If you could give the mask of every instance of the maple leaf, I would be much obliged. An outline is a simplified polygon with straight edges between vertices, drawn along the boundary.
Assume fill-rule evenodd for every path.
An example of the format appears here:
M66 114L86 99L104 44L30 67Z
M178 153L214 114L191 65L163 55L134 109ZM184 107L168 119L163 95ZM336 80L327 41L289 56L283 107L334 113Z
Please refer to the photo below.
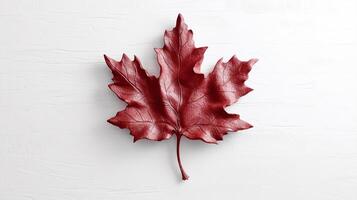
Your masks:
M236 102L241 97L253 90L245 85L251 66L258 60L240 61L234 56L226 63L220 59L216 64L212 72L205 78L204 74L200 73L200 67L207 47L195 48L192 30L188 29L181 14L179 14L174 28L170 31L165 31L163 48L155 48L160 69L160 77L150 76L144 69L136 55L132 61L124 54L119 62L104 55L106 62L113 74L113 82L108 87L122 100L128 104L124 110L119 112L107 122L122 128L128 128L135 141L142 139L154 140L158 141L168 139L174 134L177 138L177 158L183 180L189 179L182 166L180 156L180 141L182 136L195 140L199 139L207 143L217 143L218 140L222 140L224 135L230 132L252 128L250 124L240 119L239 115L227 113L224 108Z

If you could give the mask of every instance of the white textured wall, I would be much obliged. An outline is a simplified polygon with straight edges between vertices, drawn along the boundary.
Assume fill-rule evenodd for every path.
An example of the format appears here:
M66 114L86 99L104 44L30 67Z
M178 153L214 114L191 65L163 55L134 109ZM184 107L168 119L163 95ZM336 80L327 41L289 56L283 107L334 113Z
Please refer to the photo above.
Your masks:
M152 0L148 1L127 0L99 1L0 0L0 200L80 200L205 199L250 199L299 200L303 199L322 200L357 200L357 21L357 0L316 0L294 1L283 0L179 1ZM237 134L229 134L220 145L211 145L184 139L182 143L182 160L191 180L181 183L175 155L175 138L162 142L141 141L133 144L127 130L121 130L110 125L105 121L125 106L106 88L112 77L102 58L103 53L118 59L124 51L131 56L135 53L151 73L158 74L153 47L161 47L164 30L172 27L179 12L183 14L188 24L194 30L196 45L209 47L203 63L204 71L208 72L220 57L227 59L234 54L243 60L255 57L260 59L252 71L248 84L256 89L228 110L239 113L256 127Z

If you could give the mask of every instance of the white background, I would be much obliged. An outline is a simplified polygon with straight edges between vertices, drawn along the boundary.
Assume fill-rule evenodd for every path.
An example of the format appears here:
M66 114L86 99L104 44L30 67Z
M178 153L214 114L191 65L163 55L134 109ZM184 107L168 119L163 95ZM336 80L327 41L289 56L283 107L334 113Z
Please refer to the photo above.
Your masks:
M357 0L311 0L297 1L279 0L173 1L156 0L144 1L128 0L99 1L54 1L38 0L34 1L0 0L0 200L85 200L200 199L250 199L299 200L303 199L322 200L353 200L357 199L357 27ZM125 106L107 87L112 75L104 63L103 54L119 59L124 52L132 57L136 54L150 73L158 74L158 66L153 48L162 46L163 30L173 28L178 12L183 14L187 23L193 30L197 46L209 46L203 64L204 71L208 73L219 58L229 59L233 54L244 60L255 57L260 59L251 72L248 85L256 89L228 111L238 112L242 118L254 125L253 129L227 135L219 145L210 145L200 142L183 139L181 154L184 166L191 178L185 182L181 182L175 155L175 138L161 142L141 141L134 144L127 130L121 130L107 123L107 119Z

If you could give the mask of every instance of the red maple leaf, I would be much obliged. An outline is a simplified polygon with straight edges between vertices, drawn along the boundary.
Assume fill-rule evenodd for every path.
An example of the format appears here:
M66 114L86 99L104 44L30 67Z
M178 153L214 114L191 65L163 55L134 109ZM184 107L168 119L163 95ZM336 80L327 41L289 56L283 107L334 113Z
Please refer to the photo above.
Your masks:
M227 113L224 108L236 102L239 98L253 90L244 84L247 79L252 66L258 60L240 61L234 56L226 63L220 59L216 64L212 72L205 78L204 74L200 73L200 67L207 47L196 48L193 39L193 31L188 29L181 14L177 18L176 26L170 31L165 31L163 48L155 49L160 67L160 77L151 76L145 71L139 59L135 56L133 62L124 54L119 62L104 55L106 62L113 74L113 82L108 87L122 100L128 104L125 110L118 112L115 117L111 118L108 122L121 128L128 128L135 141L140 139L159 140L168 139L174 134L177 138L177 157L183 180L189 179L181 164L179 150L181 136L194 140L199 139L207 143L217 143L226 133L251 128L250 124L240 119L239 115Z

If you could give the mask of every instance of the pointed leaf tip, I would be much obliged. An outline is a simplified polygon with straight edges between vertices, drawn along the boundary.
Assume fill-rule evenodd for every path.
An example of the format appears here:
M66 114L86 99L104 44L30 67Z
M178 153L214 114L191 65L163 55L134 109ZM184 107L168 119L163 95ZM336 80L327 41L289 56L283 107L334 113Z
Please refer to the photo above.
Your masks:
M256 58L252 58L254 59L250 59L248 62L250 66L252 66L260 60Z
M114 69L115 63L116 61L111 58L108 56L104 54L104 58L106 63L108 67L112 70Z
M184 20L183 15L180 13L179 12L177 19Z
M180 13L177 18L176 23L176 27L180 27L184 25L184 18L182 14Z

